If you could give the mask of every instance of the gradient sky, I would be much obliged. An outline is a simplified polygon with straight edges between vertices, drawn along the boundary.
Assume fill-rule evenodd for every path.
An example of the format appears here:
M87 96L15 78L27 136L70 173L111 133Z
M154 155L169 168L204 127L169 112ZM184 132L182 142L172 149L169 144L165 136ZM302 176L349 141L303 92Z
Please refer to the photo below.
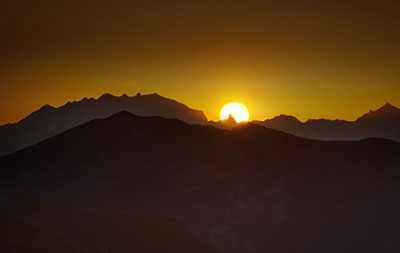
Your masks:
M97 97L104 93L112 93L116 95L156 92L184 103L193 108L204 110L209 119L217 120L221 106L230 101L243 102L249 109L251 119L265 119L280 114L291 114L302 120L310 118L337 118L353 120L370 109L375 109L388 102L400 107L400 1L344 0L316 0L310 1L288 0L261 1L251 0L203 0L199 1L177 0L110 1L100 0L1 0L0 5L0 124L15 122L45 104L56 106L85 97Z

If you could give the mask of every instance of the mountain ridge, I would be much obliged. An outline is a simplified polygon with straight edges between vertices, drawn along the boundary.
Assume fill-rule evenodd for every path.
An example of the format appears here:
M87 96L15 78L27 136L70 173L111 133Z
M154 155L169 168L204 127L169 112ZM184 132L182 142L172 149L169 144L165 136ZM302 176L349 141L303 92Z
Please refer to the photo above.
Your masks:
M166 118L176 118L192 124L207 124L207 119L205 115L202 111L192 109L187 106L172 99L166 98L161 96L156 93L144 95L138 93L134 96L130 97L125 94L119 97L108 93L103 95L96 99L86 97L79 101L69 102L57 108L46 104L15 124L8 124L0 127L0 155L8 154L37 143L59 133L96 118L105 118L117 112L125 110L143 116L162 116Z
M288 115L283 115L277 116L271 119L267 119L263 121L252 121L255 123L271 128L283 131L299 136L312 139L329 140L360 140L372 137L383 138L400 141L400 109L388 103L376 110L372 110L353 121L342 120L315 119L309 119L304 122L300 121L296 117Z
M85 97L78 101L69 102L57 108L47 104L16 123L0 126L0 155L5 155L29 146L55 135L96 118L104 118L120 111L126 111L143 116L161 116L167 118L176 118L189 123L206 125L229 129L236 125L232 120L218 121L208 121L203 112L198 110L194 110L175 100L163 97L155 93L142 95L139 91L135 96L129 96L125 93L119 97L108 93L102 95L96 99ZM312 139L329 140L359 140L372 137L385 138L400 141L400 110L387 102L385 105L376 110L371 110L354 121L319 119L310 119L304 122L300 121L294 116L282 114L273 118L262 121L253 120L253 123L299 136Z
M397 107L389 103L385 103L384 105L375 110L370 109L369 112L365 113L356 119L354 120L335 119L319 118L310 118L304 121L299 119L295 116L288 114L280 114L273 117L262 120L254 120L254 122L259 122L272 120L278 118L292 118L292 119L301 123L306 123L310 121L316 121L320 120L327 121L336 122L334 121L345 122L354 122L366 115L370 114L370 113L386 111L393 112L400 112L400 108ZM391 108L388 110L386 109Z

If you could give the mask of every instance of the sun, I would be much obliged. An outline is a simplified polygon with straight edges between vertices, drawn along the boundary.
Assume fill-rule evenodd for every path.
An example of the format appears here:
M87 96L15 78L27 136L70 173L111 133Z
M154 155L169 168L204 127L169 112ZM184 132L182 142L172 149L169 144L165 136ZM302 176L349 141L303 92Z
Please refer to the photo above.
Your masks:
M227 104L221 109L220 116L220 120L224 120L229 118L229 115L232 115L236 122L244 122L249 120L249 113L247 109L243 104L235 102L232 102Z

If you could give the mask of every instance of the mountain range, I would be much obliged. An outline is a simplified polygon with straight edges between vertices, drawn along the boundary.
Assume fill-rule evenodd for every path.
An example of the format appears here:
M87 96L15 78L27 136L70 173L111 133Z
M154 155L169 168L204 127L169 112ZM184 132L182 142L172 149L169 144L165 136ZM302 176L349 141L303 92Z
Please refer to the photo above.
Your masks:
M274 118L261 121L254 121L254 123L273 129L275 129L307 138L323 140L360 140L373 137L380 138L385 138L393 140L400 141L400 109L388 103L377 110L371 110L354 121L334 120L319 119L315 120L311 119L305 122L301 122L295 117L287 115L281 115Z
M94 252L141 252L137 245L128 243L136 238L133 228L138 214L155 215L155 219L141 225L147 233L143 240L147 242L152 240L151 234L156 234L151 224L164 224L162 216L172 220L165 223L180 227L178 238L192 238L188 245L169 244L160 252L174 252L195 245L211 251L228 252L269 252L273 253L306 252L311 253L328 252L398 252L400 248L398 237L400 233L400 197L400 143L378 138L371 138L360 141L318 141L295 136L251 123L243 124L228 130L157 117L144 117L125 112L120 112L104 119L96 119L75 127L25 149L0 158L0 204L10 213L46 228L65 241L71 242L74 246ZM27 206L23 203L62 203L63 208ZM93 217L112 217L93 219L105 221L100 227L90 217L94 211ZM85 216L79 211L70 210L93 210ZM106 234L107 228L116 233L117 239L113 238L113 232ZM96 248L95 241L104 246Z
M174 100L163 97L155 93L146 95L137 94L131 97L125 94L119 97L107 93L97 99L91 98L85 98L77 102L70 102L58 108L46 105L31 114L17 123L0 126L0 156L12 153L37 143L62 132L94 119L104 118L121 111L127 111L140 116L158 116L178 119L188 123L207 125L228 129L237 124L233 117L224 121L209 121L202 111L192 109L185 105ZM385 138L400 141L400 110L391 104L387 104L375 111L370 111L354 121L334 120L319 119L302 122L292 116L282 115L262 121L253 120L253 123L302 137L321 140L360 140L373 137L378 138Z
M94 119L107 117L120 111L127 111L137 115L148 116L161 116L167 118L175 118L189 123L198 124L207 124L207 119L202 111L194 110L174 100L163 97L157 94L142 95L138 92L136 96L130 97L125 94L119 97L114 96L110 94L105 94L97 99L91 98L89 99L85 98L77 102L69 102L63 106L56 108L46 105L15 124L8 124L0 127L0 156L14 152L37 143L64 131Z

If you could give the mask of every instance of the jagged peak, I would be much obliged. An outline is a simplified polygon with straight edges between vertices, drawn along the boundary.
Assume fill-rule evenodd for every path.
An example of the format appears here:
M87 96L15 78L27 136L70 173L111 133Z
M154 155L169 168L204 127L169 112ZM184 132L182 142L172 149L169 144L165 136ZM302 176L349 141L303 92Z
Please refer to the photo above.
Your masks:
M35 111L30 114L25 118L19 121L20 122L22 122L36 117L41 114L46 113L51 111L55 111L56 109L55 107L48 105L50 104L44 104L39 110Z
M389 103L384 104L380 109L379 107L378 111L381 110L400 110L400 109L396 107Z
M115 96L109 93L106 93L104 94L98 98L98 100L102 100L106 99L115 98Z
M229 114L228 118L223 121L226 121L232 123L237 123L236 119L234 118L232 114Z
M49 110L54 109L56 108L48 104L43 105L40 109L41 110L48 110L51 109Z
M125 98L123 99L131 98L148 97L165 98L157 93L144 94L144 95L139 92L138 91L134 97L131 97L125 93L124 93L120 96L116 96L110 93L106 93L100 96L97 100L101 100L117 98Z
M163 97L159 95L159 94L155 92L150 94L147 96L159 97Z
M387 103L383 105L383 106L376 110L369 110L369 112L360 117L358 120L374 118L387 117L387 116L400 114L400 109L394 106L389 103Z

